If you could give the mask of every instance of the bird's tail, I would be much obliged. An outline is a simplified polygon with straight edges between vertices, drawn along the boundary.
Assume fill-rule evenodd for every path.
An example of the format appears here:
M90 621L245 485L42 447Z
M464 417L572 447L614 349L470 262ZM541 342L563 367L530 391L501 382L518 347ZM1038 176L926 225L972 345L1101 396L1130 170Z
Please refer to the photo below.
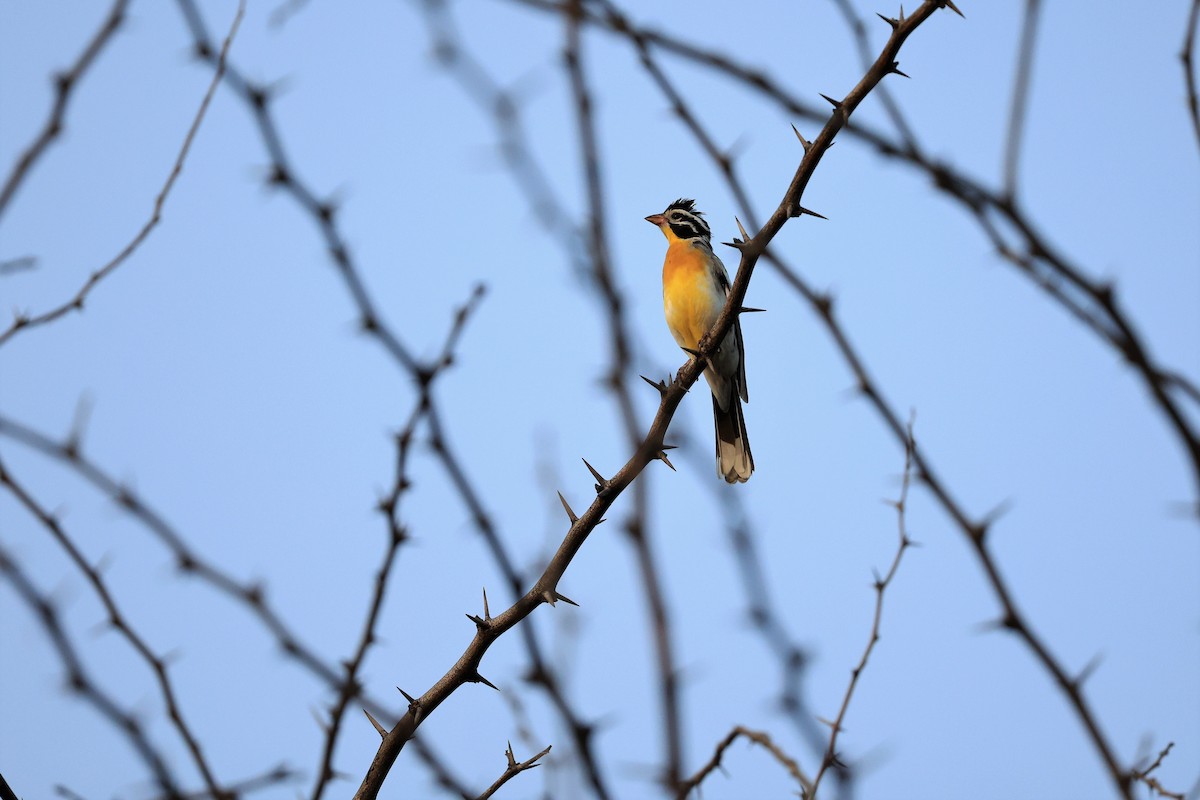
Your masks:
M749 444L743 415L741 399L736 389L730 392L731 400L728 409L722 410L714 394L713 399L713 408L716 436L716 453L718 474L729 483L742 483L747 481L754 470L754 462Z

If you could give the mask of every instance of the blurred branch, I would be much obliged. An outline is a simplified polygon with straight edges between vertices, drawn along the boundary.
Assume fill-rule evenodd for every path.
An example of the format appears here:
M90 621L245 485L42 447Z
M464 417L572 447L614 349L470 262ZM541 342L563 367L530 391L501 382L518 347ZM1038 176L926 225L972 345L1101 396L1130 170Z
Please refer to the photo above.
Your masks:
M123 22L128 0L115 0L107 16L70 69L54 75L55 97L48 119L35 139L18 158L8 177L0 188L0 217L1 219L12 197L34 164L45 152L53 141L63 132L66 111L74 90Z
M1029 97L1029 90L1041 4L1041 0L1026 0L1022 31L1019 48L1016 74L1014 79L1004 163L1004 194L1013 199L1017 194L1018 168L1025 118Z
M37 258L33 256L23 256L0 261L0 276L4 276L16 273L21 271L32 270L37 266Z
M563 501L571 526L560 547L529 591L497 617L469 615L476 625L476 635L454 665L423 695L414 701L408 713L389 731L371 764L355 797L367 799L375 798L398 755L419 725L447 698L465 683L487 683L478 670L483 656L497 639L521 622L538 606L564 598L557 590L558 583L590 533L603 519L603 515L650 462L662 458L665 433L685 393L701 375L704 366L739 313L757 260L785 223L801 213L799 204L808 180L838 131L845 125L853 111L882 79L894 69L895 58L906 38L947 1L927 0L909 17L897 24L877 61L843 100L834 102L834 112L805 154L779 206L760 231L748 241L736 242L742 261L723 310L710 331L702 338L696 355L683 364L671 386L660 385L661 401L652 425L637 450L615 475L596 484L597 497L580 517Z
M68 690L79 695L105 718L126 738L142 760L154 775L160 789L170 798L181 798L177 780L163 756L150 741L141 723L133 713L123 711L114 698L102 689L88 674L74 644L70 639L63 625L58 611L48 595L41 592L24 573L6 547L0 544L0 572L9 582L43 628L54 647L65 670Z
M591 93L584 71L581 30L582 2L577 0L566 10L567 38L565 62L574 103L580 143L579 149L586 184L591 275L603 302L609 333L611 361L605 383L614 396L630 449L636 449L641 438L640 423L630 387L632 338L624 310L625 304L617 286L608 241L608 229L604 200L604 190ZM682 779L683 761L683 730L678 678L671 637L670 619L663 591L659 568L653 554L650 537L647 482L641 479L633 485L632 509L623 526L635 553L652 630L659 687L660 716L666 763L661 779L670 792L676 791ZM660 458L669 465L664 450Z
M477 800L488 800L509 780L522 772L540 766L537 762L550 752L552 746L548 746L543 750L524 762L517 762L513 753L511 742L507 746L505 753L508 762L505 772L486 790L478 796Z
M1200 146L1200 104L1197 97L1197 85L1194 58L1196 45L1197 31L1200 26L1200 0L1193 0L1186 25L1186 33L1180 56L1182 62L1187 93L1187 105L1198 146Z
M684 800L693 789L699 790L701 784L712 772L721 767L721 762L726 750L740 737L745 738L764 747L788 772L797 783L802 795L810 790L812 782L804 773L799 764L774 743L767 733L753 730L737 725L717 746L711 759L694 774L680 785L677 795L677 800Z
M155 676L168 716L184 743L211 796L216 800L232 800L233 793L221 788L210 766L204 757L198 740L186 722L170 679L166 660L155 654L146 641L138 634L118 607L99 571L88 562L57 518L42 507L32 496L8 471L0 458L0 485L8 489L26 511L38 521L64 550L73 564L84 576L108 615L108 624L122 635L137 654L151 669Z
M829 767L840 763L836 748L838 736L842 732L844 719L858 682L873 650L880 637L880 629L885 593L894 578L903 555L913 543L908 535L906 524L906 513L908 493L912 472L915 443L912 430L913 424L910 418L907 429L907 440L905 448L905 460L899 498L890 504L896 509L899 539L897 548L889 569L883 577L875 574L874 587L876 595L873 620L867 644L858 663L851 671L851 678L844 695L837 717L832 721L828 745L820 766L805 796L807 800L815 800L823 776Z
M232 63L227 63L220 76L238 98L249 107L270 161L267 184L288 194L314 222L325 242L328 252L359 313L359 324L364 333L376 340L393 359L419 383L425 371L390 326L381 316L364 284L358 267L336 222L337 206L331 201L318 200L316 194L299 176L284 148L280 131L271 109L272 95L266 88L251 84ZM178 5L191 34L196 57L208 63L219 63L224 59L214 51L207 29L194 0L178 0Z
M240 0L235 16L216 61L215 72L188 131L168 178L155 199L151 216L134 237L116 256L92 274L72 299L48 311L32 317L19 312L9 328L0 333L0 347L21 330L26 330L55 320L72 311L81 311L88 296L95 286L114 271L139 248L160 221L166 200L182 170L191 146L225 70L227 53L240 25L245 9L245 0Z

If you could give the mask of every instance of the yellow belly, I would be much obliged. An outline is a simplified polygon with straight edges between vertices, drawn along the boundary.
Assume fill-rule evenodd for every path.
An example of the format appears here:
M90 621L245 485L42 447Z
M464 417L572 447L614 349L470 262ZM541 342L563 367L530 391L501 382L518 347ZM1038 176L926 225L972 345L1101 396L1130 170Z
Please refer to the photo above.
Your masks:
M668 248L663 270L664 311L669 329L679 345L691 349L696 349L700 338L709 330L719 314L723 303L718 288L714 286L704 252L687 244L682 243Z

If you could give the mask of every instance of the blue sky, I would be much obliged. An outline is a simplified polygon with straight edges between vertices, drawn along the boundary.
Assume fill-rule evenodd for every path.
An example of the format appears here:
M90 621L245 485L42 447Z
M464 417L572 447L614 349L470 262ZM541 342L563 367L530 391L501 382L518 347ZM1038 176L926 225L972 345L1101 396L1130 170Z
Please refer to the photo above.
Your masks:
M813 284L835 293L841 322L894 407L915 412L917 439L959 501L976 517L1008 502L991 542L1020 608L1070 672L1102 657L1086 688L1092 710L1125 765L1176 742L1157 776L1172 791L1200 792L1200 541L1179 506L1196 501L1196 481L1173 433L1121 358L994 253L975 221L919 173L843 135L813 176L804 203L830 218L793 220L772 244ZM310 645L334 661L352 652L387 533L373 506L392 481L392 439L416 398L410 379L356 328L356 313L313 224L286 195L263 186L269 162L245 103L218 90L158 229L77 313L0 346L0 415L60 437L83 401L90 406L84 451L164 514L196 550L240 580L263 580L272 602ZM615 402L599 383L609 358L604 310L504 165L493 120L433 58L425 15L415 2L340 4L311 0L282 27L269 24L276 2L252 2L230 57L247 78L278 88L271 107L296 170L320 196L339 199L338 225L383 316L418 357L436 356L455 309L481 281L489 289L436 392L449 435L518 564L530 573L566 533L557 489L580 511L593 493L580 457L609 474L629 457ZM745 411L758 472L745 487L719 485L711 467L709 401L693 391L672 424L678 473L650 465L650 533L665 585L685 704L685 770L697 769L734 724L767 730L811 772L820 761L777 709L779 663L748 620L719 497L732 491L747 511L779 617L812 659L803 687L814 714L833 717L871 626L871 571L891 561L902 451L853 389L851 374L810 309L765 265L756 271L746 302L769 311L744 319L750 401ZM1117 16L1049 3L1043 12L1018 194L1043 233L1089 275L1113 279L1122 305L1160 362L1200 380L1200 152L1187 117L1178 55L1189 3L1173 1ZM1074 713L1018 639L980 630L999 610L966 541L922 487L913 487L907 523L915 540L887 594L882 637L853 699L839 749L861 764L861 798L1101 797L1112 788ZM37 163L0 219L0 260L36 255L37 268L0 276L0 312L44 310L68 298L144 224L212 75L190 57L191 38L174 3L133 2L128 20L74 94L63 135ZM174 572L169 554L146 531L64 466L2 436L0 458L96 562L140 633L165 654L184 708L218 773L230 782L285 761L312 778L323 737L313 716L332 696L237 605ZM620 39L588 30L584 53L596 103L614 267L635 339L634 372L660 378L684 363L660 316L662 237L641 219L679 196L695 197L722 241L736 235L734 198ZM630 508L624 498L583 548L560 589L582 606L539 609L533 616L582 716L602 722L596 743L617 797L656 796L648 777L662 760L651 635L635 561L619 525ZM421 443L400 515L414 538L401 549L364 680L373 697L425 691L460 655L486 585L494 612L511 599L445 472ZM0 587L0 769L20 797L45 797L60 783L87 797L150 797L144 766L96 713L62 690L62 668L38 623L5 581ZM965 19L940 13L914 33L899 59L912 80L886 80L930 154L999 187L1021 5L964 2ZM452 5L464 44L497 84L516 93L527 138L565 216L582 223L587 207L558 19L505 2ZM833 2L727 5L643 3L631 16L766 69L799 98L847 94L863 71ZM506 739L522 757L555 744L547 769L517 777L501 797L573 796L569 742L544 698L521 681L527 658L515 632L489 651L483 673L504 692L466 685L420 729L479 791L503 771ZM8 492L0 492L0 543L58 604L95 677L139 716L189 787L199 781L163 711L149 671L111 631L86 582ZM52 98L49 76L74 60L108 8L49 2L0 5L0 177L42 126ZM777 204L801 156L790 122L811 138L818 128L694 64L662 58L717 142L737 148L739 169L759 210ZM762 750L738 744L704 787L705 799L785 795L789 778ZM379 738L355 711L336 754L350 794ZM406 752L383 796L423 796L433 789L428 773ZM213 35L224 35L236 4L200 4ZM634 398L646 426L658 400L648 386ZM853 118L887 127L874 96ZM868 30L876 50L889 29L878 20ZM507 702L520 698L530 736Z

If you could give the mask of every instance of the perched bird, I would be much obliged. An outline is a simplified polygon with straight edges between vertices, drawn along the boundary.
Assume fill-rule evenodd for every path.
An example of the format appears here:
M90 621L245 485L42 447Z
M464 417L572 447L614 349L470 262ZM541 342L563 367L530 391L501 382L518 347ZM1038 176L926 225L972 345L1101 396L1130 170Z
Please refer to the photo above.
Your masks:
M723 309L731 285L724 265L711 248L711 230L692 200L681 198L670 204L665 211L644 218L661 229L669 242L662 273L665 317L670 331L681 348L695 352L701 338L710 330ZM704 374L712 393L716 436L717 473L729 483L747 482L754 468L741 403L748 400L740 320L736 320L709 361Z

